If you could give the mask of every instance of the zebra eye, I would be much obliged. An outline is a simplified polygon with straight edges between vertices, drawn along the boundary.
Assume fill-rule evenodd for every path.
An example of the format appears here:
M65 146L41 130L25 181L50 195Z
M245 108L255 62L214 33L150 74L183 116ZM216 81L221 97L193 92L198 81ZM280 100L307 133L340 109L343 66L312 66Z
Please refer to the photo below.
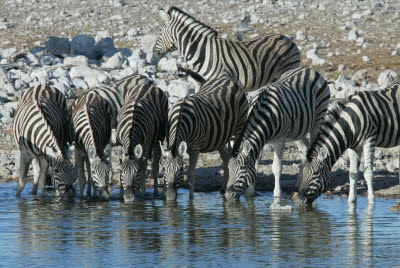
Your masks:
M54 171L56 173L60 172L59 171L59 168L55 168Z

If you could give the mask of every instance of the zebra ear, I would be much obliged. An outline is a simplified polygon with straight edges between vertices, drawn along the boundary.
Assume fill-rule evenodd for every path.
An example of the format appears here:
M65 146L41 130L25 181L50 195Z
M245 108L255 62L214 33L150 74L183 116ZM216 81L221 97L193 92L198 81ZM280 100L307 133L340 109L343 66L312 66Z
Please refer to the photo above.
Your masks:
M159 142L162 156L162 158L167 158L169 153L167 150L166 152L166 150L162 144L162 143L160 140Z
M318 152L318 159L321 163L322 162L326 159L327 155L327 153L326 149L321 147Z
M93 160L96 156L96 151L94 147L92 146L90 146L87 153L90 160Z
M55 151L50 146L46 146L45 153L52 158L55 158Z
M72 145L68 147L66 155L67 155L67 159L70 159L72 156L74 152L75 148L75 147L76 146Z
M180 157L184 157L182 156L186 153L187 149L187 145L186 142L182 141L179 146L178 149L178 154Z
M118 146L116 152L117 156L122 160L124 160L125 156L125 151L123 147L122 146Z
M160 17L164 20L167 21L170 19L170 15L165 10L160 7L159 8Z
M249 156L251 148L251 144L250 143L248 140L245 140L243 144L243 148L242 151L245 156Z
M134 154L137 159L138 159L142 156L143 150L142 146L139 144L134 148Z
M109 158L110 157L112 152L112 148L110 144L107 144L104 150L105 156L107 158Z

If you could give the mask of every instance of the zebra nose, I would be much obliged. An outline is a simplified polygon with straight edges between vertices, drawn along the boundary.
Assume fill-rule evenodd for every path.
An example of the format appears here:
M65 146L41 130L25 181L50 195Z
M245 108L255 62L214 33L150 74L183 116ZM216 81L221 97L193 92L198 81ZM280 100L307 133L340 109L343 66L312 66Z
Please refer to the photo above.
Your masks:
M238 194L237 196L236 192L232 191L226 191L225 195L224 195L227 200L229 201L233 200L238 199Z

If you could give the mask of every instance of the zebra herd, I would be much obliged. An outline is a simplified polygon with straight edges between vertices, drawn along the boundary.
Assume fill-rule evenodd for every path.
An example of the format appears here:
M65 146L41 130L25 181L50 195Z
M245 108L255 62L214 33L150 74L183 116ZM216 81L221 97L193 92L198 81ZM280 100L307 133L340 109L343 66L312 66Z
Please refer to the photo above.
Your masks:
M39 185L43 196L46 175L50 167L53 185L60 195L70 197L75 195L74 183L78 178L79 194L82 198L87 183L87 195L91 195L91 186L95 196L108 200L112 188L111 137L112 129L116 129L117 155L120 160L120 174L121 196L126 201L133 201L137 194L144 195L148 161L151 160L151 177L154 181L154 194L158 195L158 176L161 156L163 179L163 196L168 200L176 200L178 188L183 184L185 165L184 154L189 154L188 178L190 189L189 197L193 198L196 165L200 153L219 151L223 161L224 183L221 191L227 200L239 199L241 195L253 195L259 158L264 144L275 144L275 149L272 169L275 180L274 198L281 196L280 179L282 168L282 155L286 141L294 141L299 148L301 164L297 184L300 202L310 204L328 188L331 180L330 173L332 167L345 150L349 149L350 161L350 187L349 202L356 202L357 180L361 153L364 152L365 176L367 181L369 202L374 203L372 182L374 146L387 148L400 145L399 121L400 79L395 81L383 91L358 92L329 112L330 95L327 83L321 75L312 69L300 67L300 54L296 45L286 36L275 34L262 35L244 42L237 42L218 37L218 32L177 8L173 7L167 11L159 10L163 23L160 34L153 49L154 54L161 58L167 52L177 49L186 61L189 68L184 70L202 85L196 94L182 98L168 111L168 97L146 77L139 75L128 76L111 85L94 89L76 99L69 109L63 94L54 87L46 85L33 87L23 92L13 123L13 137L21 153L17 198L25 185L29 165L33 160L34 182L32 193L36 194ZM245 92L257 90L255 99L249 105ZM72 146L75 150L75 168L70 159Z

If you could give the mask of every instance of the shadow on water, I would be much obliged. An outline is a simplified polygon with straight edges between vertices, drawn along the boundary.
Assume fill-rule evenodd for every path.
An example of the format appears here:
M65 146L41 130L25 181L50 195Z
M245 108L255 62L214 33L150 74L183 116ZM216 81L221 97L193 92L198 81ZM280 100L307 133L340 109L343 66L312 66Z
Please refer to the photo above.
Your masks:
M193 200L188 199L188 190L182 188L178 192L178 201L170 202L148 196L144 199L129 204L113 198L110 202L100 202L94 199L75 200L75 202L66 202L54 197L35 198L26 193L21 200L14 198L16 184L1 184L0 199L0 256L3 265L9 266L13 264L34 263L38 266L52 266L67 267L72 263L77 266L91 266L99 264L103 266L125 266L130 265L161 266L266 266L333 266L368 267L386 264L398 265L400 258L400 249L397 244L400 239L400 228L399 213L387 210L393 201L378 199L375 207L369 206L366 198L360 197L357 206L349 207L347 199L336 197L329 199L319 198L316 207L304 207L294 203L285 195L281 200L281 205L290 205L296 208L292 211L270 211L270 205L275 201L271 192L258 192L257 196L243 199L239 202L226 202L218 192L206 193L196 193Z

